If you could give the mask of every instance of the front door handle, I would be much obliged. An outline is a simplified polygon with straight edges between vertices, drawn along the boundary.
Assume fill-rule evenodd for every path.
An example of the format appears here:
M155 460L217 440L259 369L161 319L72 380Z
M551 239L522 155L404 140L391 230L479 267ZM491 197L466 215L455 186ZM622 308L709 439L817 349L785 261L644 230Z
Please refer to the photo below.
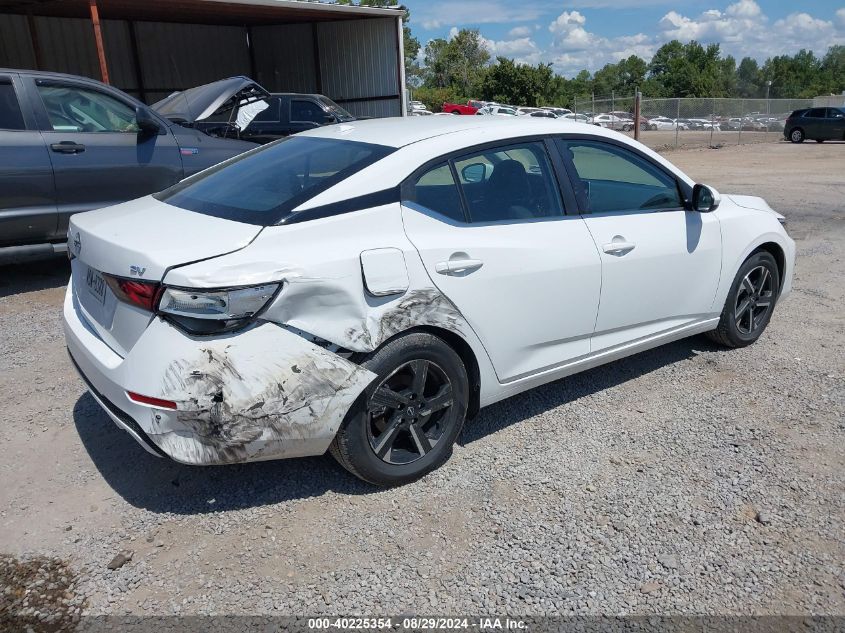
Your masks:
M72 141L63 141L61 142L51 144L51 150L58 153L73 154L81 153L85 151L85 145L76 143Z
M603 251L608 254L619 256L623 256L636 248L636 244L629 242L619 240L621 241L615 241L603 245Z
M443 262L439 262L434 266L437 273L445 275L449 275L460 276L475 271L483 266L483 261L474 259L450 259L449 261Z

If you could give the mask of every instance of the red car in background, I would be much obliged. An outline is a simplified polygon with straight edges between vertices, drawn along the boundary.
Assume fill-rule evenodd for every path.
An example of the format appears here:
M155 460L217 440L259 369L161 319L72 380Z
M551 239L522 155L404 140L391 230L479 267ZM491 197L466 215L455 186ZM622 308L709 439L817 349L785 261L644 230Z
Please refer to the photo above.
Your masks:
M482 102L473 100L469 100L466 104L457 104L444 102L441 108L441 112L457 115L475 115L482 106L486 105Z

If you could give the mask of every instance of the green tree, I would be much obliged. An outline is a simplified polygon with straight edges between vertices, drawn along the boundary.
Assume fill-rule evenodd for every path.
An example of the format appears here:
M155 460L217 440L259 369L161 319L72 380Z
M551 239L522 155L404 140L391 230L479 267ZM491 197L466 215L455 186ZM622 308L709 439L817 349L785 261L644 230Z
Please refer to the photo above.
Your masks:
M755 59L748 57L744 57L741 61L737 70L737 84L736 95L745 98L754 98L759 97L761 88L763 84L758 63Z
M496 62L485 71L481 86L482 97L487 100L533 107L550 104L553 100L553 82L554 74L550 64L539 64L535 66L517 63L510 59L503 57L498 57Z
M463 94L471 94L478 89L483 78L484 70L491 56L485 46L478 30L461 29L455 36L448 40L441 38L429 41L425 49L425 86L432 88L454 87Z

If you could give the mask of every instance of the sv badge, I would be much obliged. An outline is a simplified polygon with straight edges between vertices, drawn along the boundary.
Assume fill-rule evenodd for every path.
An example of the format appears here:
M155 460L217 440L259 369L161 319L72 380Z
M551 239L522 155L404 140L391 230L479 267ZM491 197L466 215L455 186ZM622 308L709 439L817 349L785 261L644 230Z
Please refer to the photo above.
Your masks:
M140 267L135 265L131 265L130 268L130 275L135 275L141 277L143 276L146 270L146 268L144 267Z

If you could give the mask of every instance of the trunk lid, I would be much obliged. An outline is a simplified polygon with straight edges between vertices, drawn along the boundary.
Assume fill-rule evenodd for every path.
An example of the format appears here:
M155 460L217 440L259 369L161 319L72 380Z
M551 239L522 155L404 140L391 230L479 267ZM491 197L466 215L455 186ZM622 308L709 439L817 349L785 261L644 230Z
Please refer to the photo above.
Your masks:
M242 75L217 81L172 94L152 106L158 113L172 121L191 125L209 118L215 114L221 114L257 101L269 98L271 94L250 78Z
M71 263L75 303L91 327L104 342L122 357L126 355L144 331L152 318L152 312L119 300L103 278L103 274L138 281L160 282L167 270L173 267L219 256L242 249L260 233L262 227L199 214L165 204L150 196L113 207L75 215L71 218L68 236L68 247L73 259Z

